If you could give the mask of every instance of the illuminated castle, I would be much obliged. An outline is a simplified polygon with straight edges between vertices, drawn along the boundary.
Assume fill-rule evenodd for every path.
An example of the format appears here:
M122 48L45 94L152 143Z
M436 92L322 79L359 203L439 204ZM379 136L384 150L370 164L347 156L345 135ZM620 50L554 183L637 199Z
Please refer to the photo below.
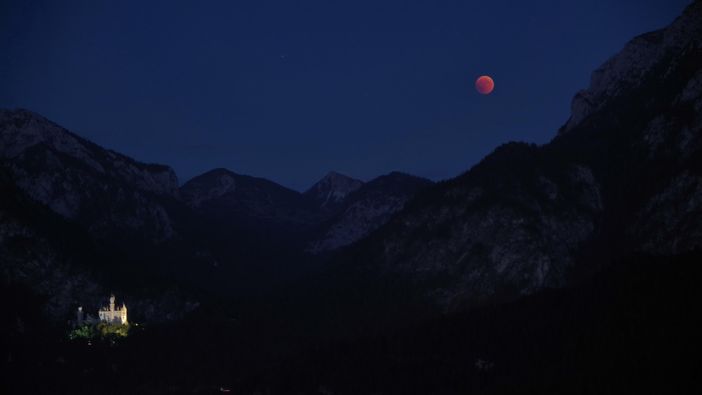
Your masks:
M111 294L109 301L109 306L105 306L100 309L98 313L100 321L113 324L127 324L127 308L124 303L120 306L115 307L115 296Z

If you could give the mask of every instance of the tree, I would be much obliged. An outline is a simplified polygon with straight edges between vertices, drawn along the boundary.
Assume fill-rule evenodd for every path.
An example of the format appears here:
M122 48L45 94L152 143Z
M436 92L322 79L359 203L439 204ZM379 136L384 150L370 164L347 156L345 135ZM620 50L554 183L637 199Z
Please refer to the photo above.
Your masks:
M94 338L96 334L93 326L88 324L81 326L70 331L68 335L69 339L73 340L80 339L90 339Z
M120 324L102 323L102 322L97 325L97 329L100 337L110 339L115 339L123 337L127 337L129 332L130 326L129 324Z

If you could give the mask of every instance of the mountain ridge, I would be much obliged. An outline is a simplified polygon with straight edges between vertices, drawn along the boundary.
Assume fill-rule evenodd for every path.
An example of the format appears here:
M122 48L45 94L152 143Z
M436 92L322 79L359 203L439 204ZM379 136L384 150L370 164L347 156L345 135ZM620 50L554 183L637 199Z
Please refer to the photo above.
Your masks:
M323 228L320 235L310 243L308 250L315 254L321 254L347 246L362 239L386 223L396 213L402 209L407 201L416 193L423 188L433 184L429 180L397 171L374 178L347 195L339 207L338 212Z
M701 149L702 121L702 34L702 3L696 2L667 28L653 34L657 41L644 34L635 39L596 72L589 93L576 95L573 115L550 143L540 146L524 143L504 143L466 172L418 194L384 226L337 259L337 265L364 268L368 276L385 278L404 277L435 304L449 310L487 301L511 299L546 287L564 287L582 274L597 270L586 262L608 262L635 251L651 253L682 253L702 247L700 190L702 183ZM652 62L647 56L639 58L646 64L633 66L636 84L630 82L626 69L632 48L639 48L642 39L663 57ZM595 97L600 106L583 109L577 105L584 95ZM627 76L620 84L608 80L619 75Z
M334 211L343 203L347 196L360 188L364 183L361 181L347 176L334 171L331 171L314 184L307 190L302 193L314 201L321 208L328 211Z

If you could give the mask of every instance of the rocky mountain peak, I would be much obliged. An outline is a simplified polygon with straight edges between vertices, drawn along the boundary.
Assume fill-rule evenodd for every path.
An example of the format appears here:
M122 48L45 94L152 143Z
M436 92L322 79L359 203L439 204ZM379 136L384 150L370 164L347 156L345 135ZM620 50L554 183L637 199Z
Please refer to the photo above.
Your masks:
M0 109L0 158L15 161L22 161L42 150L49 150L43 154L45 160L50 162L45 169L60 171L61 162L68 159L77 160L92 171L105 176L125 179L142 190L158 194L173 196L177 194L178 182L175 172L169 167L164 165L140 163L124 155L103 148L74 134L60 126L35 113L24 109L10 110Z
M629 41L620 52L608 60L592 73L590 86L576 94L571 104L571 117L561 129L560 133L567 133L577 126L588 116L607 105L609 101L639 85L652 73L666 74L678 58L691 49L699 49L702 45L702 2L696 1L687 8L684 13L670 25L663 29L643 34Z
M324 177L303 194L312 199L322 208L328 208L340 204L348 195L357 190L363 185L363 182L333 171L331 171Z
M82 222L97 234L106 235L118 230L140 230L152 240L161 241L171 238L174 233L170 218L156 198L175 198L178 192L178 181L174 172L169 166L140 163L126 156L99 146L30 111L20 110L0 110L0 163L17 183L17 187L31 199L48 207L54 212L65 218Z
M327 226L322 235L311 243L308 250L316 254L322 253L340 248L358 241L383 225L396 213L402 209L407 201L413 197L418 190L432 184L429 180L399 172L393 172L373 179L364 184L344 199L338 214Z
M53 148L58 151L83 160L96 171L105 172L104 168L92 158L88 149L81 139L43 117L28 110L19 109L17 110L0 110L0 123L2 127L0 135L0 155L9 159L16 158L33 146L44 144Z

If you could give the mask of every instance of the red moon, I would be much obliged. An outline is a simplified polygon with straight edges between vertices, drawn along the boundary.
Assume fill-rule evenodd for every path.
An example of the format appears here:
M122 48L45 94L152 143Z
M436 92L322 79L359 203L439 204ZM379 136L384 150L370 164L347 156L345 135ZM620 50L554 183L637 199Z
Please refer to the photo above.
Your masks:
M495 85L493 79L489 76L485 76L485 75L478 78L475 83L475 87L478 92L484 95L490 94L494 89Z

